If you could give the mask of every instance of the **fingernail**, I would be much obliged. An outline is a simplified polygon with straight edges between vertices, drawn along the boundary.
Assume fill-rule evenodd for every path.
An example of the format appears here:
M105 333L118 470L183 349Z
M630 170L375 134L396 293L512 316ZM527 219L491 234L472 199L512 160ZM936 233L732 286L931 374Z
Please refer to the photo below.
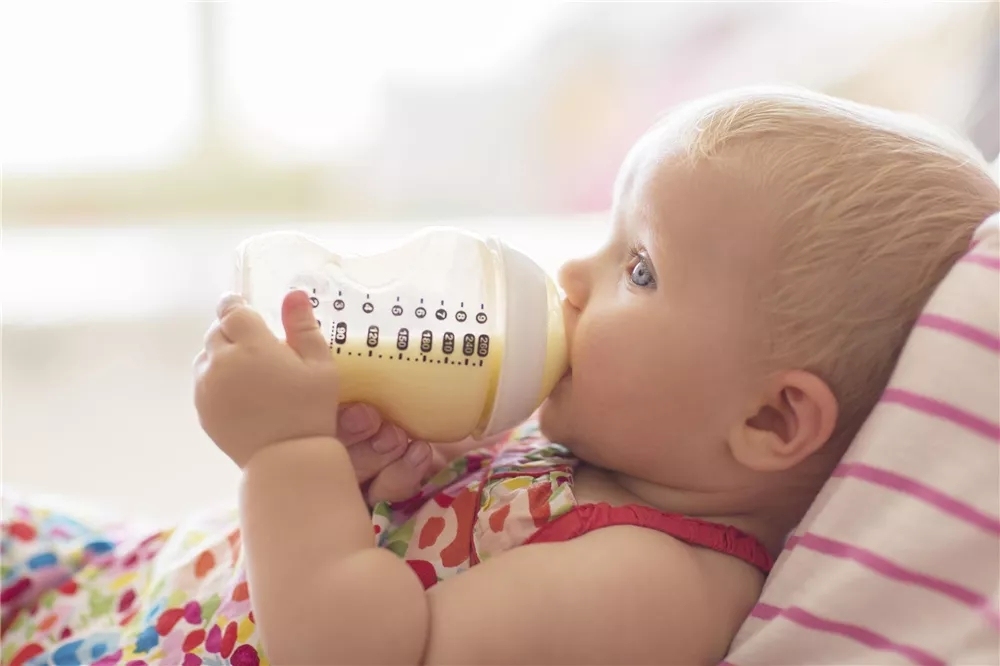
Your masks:
M401 431L394 426L389 428L384 428L372 442L372 447L376 453L384 454L394 450L400 446L405 440Z
M294 294L294 298L298 298L300 307L304 307L311 302L311 294L301 289L297 289L297 290L290 292L290 296Z
M409 463L415 467L421 465L430 455L430 448L428 444L424 442L420 442L412 445L406 454L406 458Z
M341 419L341 425L343 429L350 433L354 434L363 432L372 427L375 423L375 412L373 408L363 404L356 404L347 408L343 413Z
M217 310L220 317L226 314L230 310L246 303L245 299L239 294L233 293L225 293L220 300Z

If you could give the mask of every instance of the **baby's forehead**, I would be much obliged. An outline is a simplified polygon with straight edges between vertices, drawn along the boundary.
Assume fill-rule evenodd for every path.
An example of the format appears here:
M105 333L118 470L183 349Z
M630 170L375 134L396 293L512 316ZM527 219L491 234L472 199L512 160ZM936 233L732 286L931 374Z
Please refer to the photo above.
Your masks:
M669 158L678 156L687 149L675 132L668 132L658 125L652 128L639 138L626 155L618 171L613 188L613 198L615 205L628 204L636 189L643 190L650 180L655 178L659 169Z
M655 133L651 131L639 141L626 158L616 180L614 200L614 218L628 231L643 234L667 256L663 260L699 260L710 266L730 263L732 268L760 268L774 228L772 205L747 177L737 155L725 161L724 168L715 163L690 159L685 144L675 134L665 131Z

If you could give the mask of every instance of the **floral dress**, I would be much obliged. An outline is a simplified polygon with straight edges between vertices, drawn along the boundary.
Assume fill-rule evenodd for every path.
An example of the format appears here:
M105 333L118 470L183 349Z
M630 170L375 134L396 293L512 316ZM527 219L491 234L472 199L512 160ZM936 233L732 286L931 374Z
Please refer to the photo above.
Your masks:
M99 666L161 664L188 666L255 666L268 663L260 649L246 580L236 511L230 510L202 515L170 529L143 529L7 496L3 498L0 556L2 628L1 664L11 666L94 664ZM565 448L542 439L533 423L528 423L503 443L461 456L427 483L418 495L403 502L377 504L372 515L376 543L404 558L427 588L506 550L529 543L565 540L608 525L631 524L662 531L694 544L728 553L768 572L771 557L756 539L737 530L639 506L613 507L606 504L577 504L573 491L573 471L578 463Z

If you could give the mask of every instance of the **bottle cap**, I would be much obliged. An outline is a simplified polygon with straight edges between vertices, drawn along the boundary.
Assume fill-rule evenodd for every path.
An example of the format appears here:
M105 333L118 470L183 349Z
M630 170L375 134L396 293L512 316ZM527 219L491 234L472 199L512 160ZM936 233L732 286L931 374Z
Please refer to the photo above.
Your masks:
M505 313L504 348L490 419L480 437L486 437L503 432L522 423L537 407L543 398L544 380L549 352L566 354L564 344L553 350L549 349L550 310L549 305L549 278L539 266L524 254L492 238L487 241L491 249L500 259L504 282L497 311ZM562 328L560 320L557 325Z

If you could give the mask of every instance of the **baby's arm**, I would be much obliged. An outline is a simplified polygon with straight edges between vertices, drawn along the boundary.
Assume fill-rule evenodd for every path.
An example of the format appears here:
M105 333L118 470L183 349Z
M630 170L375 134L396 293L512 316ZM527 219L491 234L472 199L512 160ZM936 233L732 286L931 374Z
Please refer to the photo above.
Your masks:
M734 610L707 579L703 563L691 548L663 534L631 527L609 527L564 543L522 546L425 591L407 564L392 553L375 547L369 516L344 447L332 438L311 438L277 444L259 452L245 467L241 496L241 515L253 606L268 658L275 664L318 663L694 663L720 660L746 608Z
M400 663L402 654L421 649L402 641L375 640L378 627L426 626L427 608L418 578L392 552L376 548L370 514L355 479L355 473L346 448L333 438L315 437L281 442L260 451L244 466L240 494L240 518L251 601L265 652L272 664Z

